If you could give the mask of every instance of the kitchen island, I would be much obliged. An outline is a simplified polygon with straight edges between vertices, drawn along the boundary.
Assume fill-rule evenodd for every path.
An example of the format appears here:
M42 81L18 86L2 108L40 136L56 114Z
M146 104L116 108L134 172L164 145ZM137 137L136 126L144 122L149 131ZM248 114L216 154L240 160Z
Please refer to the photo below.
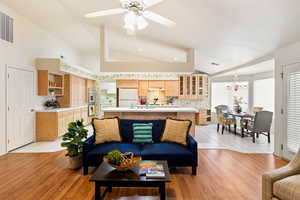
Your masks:
M122 119L165 119L169 117L169 118L178 119L187 119L192 121L192 125L190 131L190 135L195 136L195 119L196 115L195 115L198 111L198 109L190 107L152 107L148 108L140 107L142 108L136 107L138 108L120 107L105 107L107 108L102 108L102 112L104 112L104 117L107 118L114 117L118 117Z

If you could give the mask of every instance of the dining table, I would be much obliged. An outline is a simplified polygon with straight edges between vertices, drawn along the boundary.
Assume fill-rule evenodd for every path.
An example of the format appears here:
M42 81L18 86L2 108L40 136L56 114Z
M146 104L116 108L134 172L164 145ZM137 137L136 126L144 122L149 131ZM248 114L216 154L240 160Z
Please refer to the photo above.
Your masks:
M236 118L240 118L240 121L247 119L250 121L254 119L255 115L251 113L243 112L238 113L236 112L228 112L228 115L230 115L234 117L236 120ZM241 137L245 137L245 133L244 128L240 126L241 130L241 132L237 132L234 134L237 134L241 136ZM246 121L246 125L245 126L247 130L248 123L247 122L249 121Z

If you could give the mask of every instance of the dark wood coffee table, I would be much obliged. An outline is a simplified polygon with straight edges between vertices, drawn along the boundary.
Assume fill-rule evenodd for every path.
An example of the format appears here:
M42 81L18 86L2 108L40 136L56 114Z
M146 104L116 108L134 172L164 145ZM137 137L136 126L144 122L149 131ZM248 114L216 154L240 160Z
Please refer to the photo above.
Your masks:
M111 192L113 187L158 187L160 194L160 200L166 200L165 183L171 181L171 180L169 171L167 161L154 161L163 165L164 170L165 174L165 178L155 179L150 179L139 175L139 165L137 165L133 168L127 171L123 172L118 171L113 168L109 165L104 162L102 163L92 176L90 180L91 182L95 182L95 200L100 200L104 197L107 192ZM101 187L106 187L103 193L100 192ZM145 162L144 160L140 162Z

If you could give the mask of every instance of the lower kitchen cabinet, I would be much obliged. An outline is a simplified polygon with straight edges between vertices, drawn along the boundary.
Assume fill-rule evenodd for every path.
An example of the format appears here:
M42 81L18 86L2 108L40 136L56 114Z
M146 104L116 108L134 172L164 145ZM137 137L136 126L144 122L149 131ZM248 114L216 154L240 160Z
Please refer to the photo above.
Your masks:
M91 120L91 119L88 115L88 109L86 108L76 108L73 110L54 112L46 112L48 111L42 112L37 112L36 115L36 141L53 141L65 134L68 130L68 127L69 123L82 119L84 120L84 125L86 125L90 124Z

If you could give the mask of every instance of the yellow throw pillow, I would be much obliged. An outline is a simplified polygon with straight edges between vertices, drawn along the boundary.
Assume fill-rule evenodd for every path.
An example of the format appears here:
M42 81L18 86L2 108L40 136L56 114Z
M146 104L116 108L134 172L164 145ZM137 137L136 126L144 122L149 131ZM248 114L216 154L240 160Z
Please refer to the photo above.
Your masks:
M181 144L186 146L187 144L187 137L189 133L190 128L192 123L190 120L180 120L172 119L168 119L167 118L165 127L161 141L164 142L172 142Z
M95 140L95 144L99 144L107 142L120 142L121 140L119 126L119 119L117 118L102 119L98 119L94 118L92 122L94 128Z

